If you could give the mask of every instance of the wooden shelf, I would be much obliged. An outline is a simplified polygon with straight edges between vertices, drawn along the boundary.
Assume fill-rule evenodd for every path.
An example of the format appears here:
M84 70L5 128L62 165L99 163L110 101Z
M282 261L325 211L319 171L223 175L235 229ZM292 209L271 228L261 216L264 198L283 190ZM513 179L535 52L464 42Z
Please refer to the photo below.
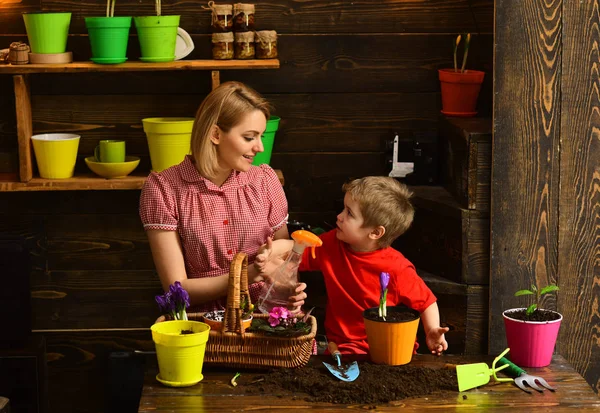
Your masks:
M145 174L133 174L123 178L107 179L91 174L82 174L66 179L59 179L55 180L36 177L27 182L19 182L4 180L0 175L0 192L27 191L54 191L77 190L137 190L141 189L147 177ZM284 178L281 170L275 170L276 173L282 185L284 184Z
M129 72L191 70L225 70L272 69L278 69L280 65L279 59L254 59L252 60L185 60L162 63L148 63L137 61L127 62L119 64L97 64L89 61L83 62L74 62L66 64L37 64L15 65L0 65L0 74L19 74L42 73L75 73L98 72Z
M15 65L0 65L0 75L4 74L13 76L17 126L19 159L19 177L0 178L0 191L40 191L63 190L89 190L140 189L146 177L133 175L127 178L110 180L90 175L82 175L64 180L49 180L33 177L33 154L31 142L31 137L34 133L32 115L30 81L30 75L50 73L128 72L145 72L166 71L199 70L210 71L210 80L213 91L220 83L220 70L278 69L280 65L279 59L249 60L186 60L161 63L148 63L135 61L112 65L104 65L91 62L76 62L65 64L37 64ZM283 177L278 170L278 174L283 186Z

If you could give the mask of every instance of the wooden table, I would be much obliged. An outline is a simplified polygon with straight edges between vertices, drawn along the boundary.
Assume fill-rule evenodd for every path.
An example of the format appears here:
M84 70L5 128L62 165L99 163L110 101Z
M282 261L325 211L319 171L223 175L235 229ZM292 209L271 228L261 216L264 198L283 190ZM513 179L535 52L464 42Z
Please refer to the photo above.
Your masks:
M545 391L541 393L534 391L529 395L511 383L498 383L492 381L487 385L461 393L445 392L439 395L432 395L402 400L379 406L375 409L362 405L347 405L306 402L302 396L293 398L266 394L246 394L238 388L232 387L229 382L236 370L231 369L208 367L203 369L204 379L195 386L184 388L171 388L163 386L155 380L156 367L148 368L140 401L139 412L175 412L179 413L196 412L224 412L229 411L244 412L248 411L255 412L324 411L328 413L347 412L351 410L381 412L396 411L402 409L406 411L419 411L433 409L440 411L455 410L475 411L475 409L490 410L539 411L593 410L600 410L600 399L593 391L589 385L561 356L554 356L552 364L548 368L534 369L527 369L528 373L543 377L552 385L559 389L555 392ZM484 361L491 365L492 357L480 356L461 356L445 355L439 358L428 355L415 355L410 365L421 366L440 367L447 363L452 364L474 363ZM319 364L324 360L331 360L328 356L313 356L310 362Z

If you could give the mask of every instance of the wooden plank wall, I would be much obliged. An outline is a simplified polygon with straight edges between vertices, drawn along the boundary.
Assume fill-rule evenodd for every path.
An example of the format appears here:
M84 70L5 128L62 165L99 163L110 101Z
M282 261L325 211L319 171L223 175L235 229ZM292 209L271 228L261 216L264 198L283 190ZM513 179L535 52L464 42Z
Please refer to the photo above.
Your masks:
M596 0L582 3L563 2L562 80L560 165L561 181L558 204L559 212L558 257L558 280L561 290L558 301L558 308L565 320L561 327L558 350L592 386L597 393L600 389L600 180L600 141L598 133L600 126L599 108L600 104L598 67L600 63L597 46L600 41L599 16L600 1Z
M556 349L582 374L597 393L600 387L600 317L598 297L600 284L599 243L600 222L598 213L600 168L599 142L598 49L598 1L574 2L551 0L544 2L523 2L519 0L497 0L496 4L493 167L492 176L492 242L490 287L494 297L490 302L490 349L493 354L501 351L506 343L501 312L509 308L526 306L531 302L513 296L514 291L536 284L541 287L556 282L561 289L557 296L551 295L542 300L542 307L558 310L564 316Z
M251 85L272 101L283 120L276 139L271 165L284 171L291 218L319 225L333 221L341 206L341 184L349 178L384 172L384 139L397 130L408 144L412 132L436 130L440 104L437 68L451 66L453 37L459 32L474 32L468 67L492 72L493 0L395 0L360 2L268 0L258 5L256 17L258 29L275 29L279 33L281 69L273 71L234 71L222 73L222 80L238 79ZM108 351L152 348L147 329L158 314L152 298L159 290L147 241L137 215L139 191L81 192L0 193L0 231L20 233L28 236L35 264L31 279L35 330L48 338L51 405L55 411L102 411L104 370ZM99 138L126 138L130 154L143 157L141 168L148 168L148 153L140 119L149 116L192 116L210 87L210 74L205 72L160 73L32 75L34 132L71 131L81 132L80 158L90 154ZM68 47L79 61L91 57L83 16L103 15L105 1L22 0L0 4L0 48L7 47L11 41L26 39L21 13L40 9L56 11L68 9L73 12ZM181 26L190 33L197 47L189 58L210 58L209 14L202 9L203 3L164 0L162 14L182 14ZM0 75L0 172L16 172L16 133L11 78ZM153 13L152 1L118 0L116 15L141 15ZM479 105L483 116L491 112L491 76L486 78ZM131 36L128 57L140 56L136 36ZM77 393L67 383L78 383ZM77 168L86 169L80 159Z

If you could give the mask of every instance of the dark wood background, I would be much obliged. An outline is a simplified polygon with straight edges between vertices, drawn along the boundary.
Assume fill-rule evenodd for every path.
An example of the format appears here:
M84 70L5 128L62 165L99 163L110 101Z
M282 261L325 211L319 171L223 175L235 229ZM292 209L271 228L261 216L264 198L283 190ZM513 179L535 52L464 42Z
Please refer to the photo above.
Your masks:
M598 13L599 1L571 2L556 0L541 2L523 2L519 0L497 0L495 17L494 126L491 219L490 334L490 350L494 353L502 350L506 343L503 329L502 310L526 306L529 302L513 295L516 290L555 283L561 288L558 294L546 296L542 301L542 307L556 309L564 315L556 349L581 373L596 392L600 386L600 322L599 299L600 271L599 258L600 152L598 136L600 100L598 94Z
M600 278L598 262L598 106L597 0L584 5L554 0L533 4L516 0L496 0L496 39L494 43L494 0L395 0L355 2L268 0L257 5L257 28L278 30L281 70L223 71L222 80L240 80L256 88L273 103L282 122L276 138L271 165L284 171L291 218L327 228L341 208L341 184L352 177L383 174L385 167L384 141L396 130L407 147L415 132L435 139L441 102L436 69L451 66L453 39L459 31L474 33L468 67L493 73L493 45L497 43L492 217L491 352L497 352L502 345L501 310L523 303L511 297L514 290L535 283L558 282L562 290L557 303L547 299L546 306L558 308L565 316L557 348L597 392L600 379L598 288ZM35 262L31 282L34 330L48 341L51 404L54 411L102 411L107 354L111 351L153 348L147 328L158 315L153 298L160 289L145 236L137 212L139 191L81 191L73 192L0 193L0 231L26 236ZM150 116L192 116L211 86L208 71L147 73L32 75L34 133L78 131L82 136L78 168L84 171L83 157L89 155L100 138L126 138L129 154L142 156L141 169L149 167L147 146L140 119ZM0 48L26 38L22 11L73 11L68 47L79 61L89 59L90 51L83 17L103 15L105 1L16 0L0 3ZM164 0L162 14L182 14L181 26L190 33L197 47L188 59L210 59L209 12L202 9L205 3ZM11 76L0 76L0 173L17 171L17 141ZM118 0L116 15L152 15L153 1ZM486 77L479 104L480 115L492 114L492 76ZM140 54L133 28L128 55L133 60Z

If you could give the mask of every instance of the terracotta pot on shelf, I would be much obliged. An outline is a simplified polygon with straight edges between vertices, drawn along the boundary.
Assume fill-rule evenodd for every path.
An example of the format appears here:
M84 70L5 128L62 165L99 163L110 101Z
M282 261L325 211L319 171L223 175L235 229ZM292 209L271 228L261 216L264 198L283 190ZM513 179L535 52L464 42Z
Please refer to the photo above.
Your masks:
M481 71L473 70L467 70L463 72L457 71L453 69L438 69L441 87L442 105L442 113L448 116L465 117L471 117L477 114L476 106L479 94L485 73Z

